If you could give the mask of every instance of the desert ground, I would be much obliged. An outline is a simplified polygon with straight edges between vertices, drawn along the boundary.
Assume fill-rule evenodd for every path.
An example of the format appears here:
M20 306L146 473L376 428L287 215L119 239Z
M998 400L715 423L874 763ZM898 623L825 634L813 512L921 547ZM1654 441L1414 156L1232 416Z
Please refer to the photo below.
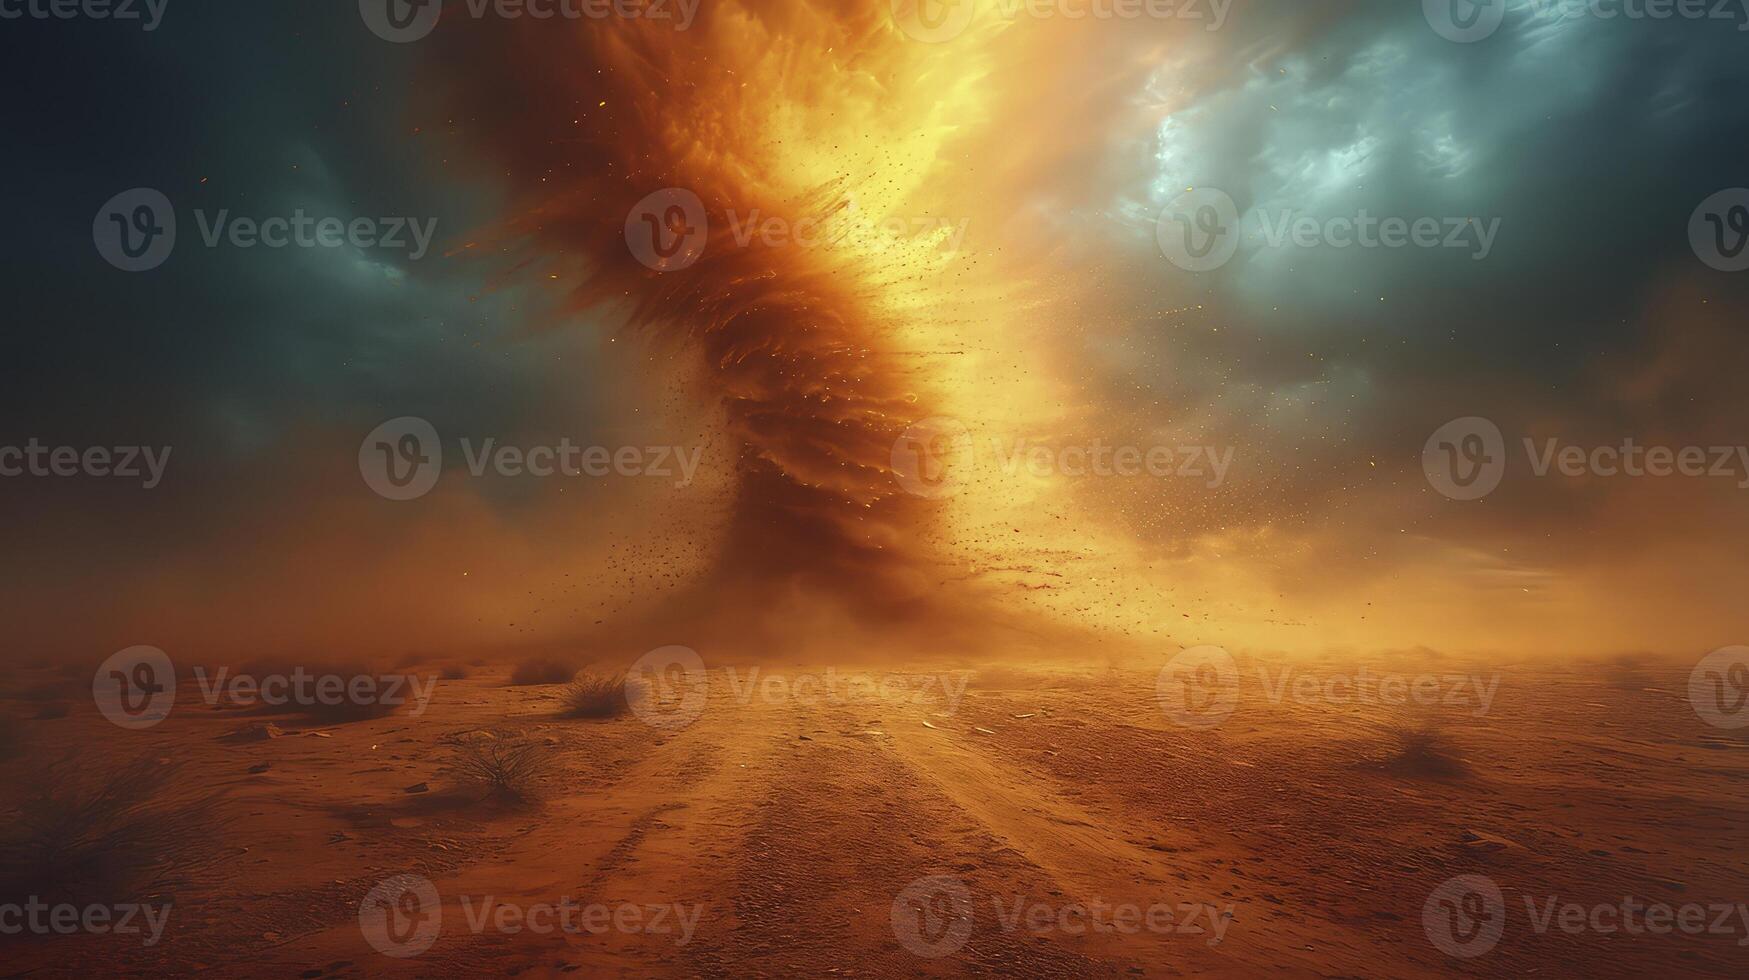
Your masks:
M345 722L206 699L186 676L163 723L134 732L110 724L91 703L89 676L44 669L19 673L0 711L14 719L4 801L14 861L31 798L127 770L153 774L147 806L177 807L218 794L196 847L167 850L177 867L123 899L171 906L159 941L112 933L0 936L4 976L958 976L1740 976L1749 962L1749 820L1749 739L1705 724L1687 704L1687 666L1646 661L1536 663L1372 662L1367 670L1450 679L1418 704L1341 694L1357 662L1241 656L1237 705L1220 725L1182 726L1161 705L1158 660L1139 666L710 666L707 696L688 723L625 710L604 718L563 718L564 684L510 684L511 664L451 667L422 708ZM1476 955L1452 955L1435 945L1425 912L1444 882L1471 874L1497 884L1505 900L1498 944ZM1605 930L1620 918L1579 912L1563 929L1560 908L1620 907L1625 897L1643 906L1707 906L1704 930ZM457 759L512 747L531 771L512 793L495 795L457 768ZM438 909L396 892L385 908L360 910L382 883L422 881L436 893ZM674 708L676 692L633 688L631 698ZM407 668L439 679L441 664Z

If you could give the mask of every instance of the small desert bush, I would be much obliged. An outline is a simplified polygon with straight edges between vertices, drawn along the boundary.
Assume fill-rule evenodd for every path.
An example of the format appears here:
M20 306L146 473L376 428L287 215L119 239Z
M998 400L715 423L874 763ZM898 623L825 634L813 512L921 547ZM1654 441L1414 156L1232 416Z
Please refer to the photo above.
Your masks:
M484 800L513 805L531 805L541 801L545 782L551 773L554 751L544 743L513 737L487 737L458 744L444 771L462 790L478 794Z
M258 682L270 676L295 677L299 672L312 679L305 682L304 692L313 696L307 703L296 699L296 689L288 688L284 693L288 699L281 703L271 703L258 699L250 706L258 714L298 714L322 725L341 724L391 715L399 708L412 703L413 689L406 680L391 681L382 673L357 663L336 663L326 664L271 661L259 661L232 672L233 676L249 676ZM350 695L357 678L369 678L372 683L364 688L372 693L367 699L357 700ZM324 685L320 678L338 677L341 684L337 695L331 683ZM395 693L400 703L386 703L381 697L390 693Z
M78 685L63 679L45 682L37 682L25 686L6 689L3 696L11 699L25 702L38 703L61 701L75 695Z
M1398 775L1440 779L1461 777L1469 772L1468 766L1457 756L1446 738L1436 730L1428 727L1401 727L1391 730L1390 735L1395 744L1392 753L1379 764L1379 768Z
M50 903L128 900L180 882L210 864L220 855L212 837L225 820L224 799L219 795L177 795L184 767L140 758L94 773L85 768L85 760L68 760L47 768L45 777L0 818L0 902L22 902L34 897Z
M536 659L517 664L512 673L510 683L515 686L522 686L560 684L570 681L576 672L575 668L559 661L548 659Z
M15 715L0 715L0 760L10 759L22 751L24 739L24 727Z
M347 696L334 703L317 703L295 705L299 714L319 724L342 724L389 716L404 705L411 703L411 695L404 683L400 690L400 703L386 703L374 697L370 700L356 701ZM379 696L384 689L380 685L377 690Z
M467 679L472 672L467 665L451 663L442 667L440 675L443 680L460 680Z
M626 674L603 674L585 670L567 686L561 697L564 708L562 717L571 718L604 719L618 716L629 710Z

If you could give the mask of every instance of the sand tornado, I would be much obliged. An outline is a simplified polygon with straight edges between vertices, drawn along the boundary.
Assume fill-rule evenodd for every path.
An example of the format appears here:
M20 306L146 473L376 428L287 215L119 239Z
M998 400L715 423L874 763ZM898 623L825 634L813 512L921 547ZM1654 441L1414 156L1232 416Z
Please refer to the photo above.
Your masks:
M699 361L694 383L719 404L738 453L730 516L708 579L666 615L709 621L751 612L883 622L929 617L944 601L937 528L943 503L908 492L894 472L894 446L916 421L943 413L943 380L935 373L940 296L952 277L958 230L942 208L933 178L946 165L942 146L976 118L976 69L965 54L906 38L886 2L731 2L706 3L686 30L671 20L467 20L445 15L439 90L455 123L508 186L512 208L493 238L518 257L520 275L562 288L569 313L601 318L639 340ZM635 243L640 233L675 261L665 270ZM677 236L709 228L678 256ZM695 198L704 213L689 215L676 202Z

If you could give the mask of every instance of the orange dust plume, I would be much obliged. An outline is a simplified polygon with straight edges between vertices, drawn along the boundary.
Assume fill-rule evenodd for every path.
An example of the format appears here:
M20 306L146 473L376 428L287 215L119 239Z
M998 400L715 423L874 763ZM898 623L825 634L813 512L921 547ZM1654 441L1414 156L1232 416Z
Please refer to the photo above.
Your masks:
M442 104L460 133L508 188L509 215L487 239L515 260L513 279L558 287L567 319L600 318L653 348L699 359L688 383L711 402L738 448L730 517L714 564L692 593L660 611L666 624L684 623L886 624L932 620L945 602L939 502L906 490L893 453L913 422L943 413L933 303L958 272L952 230L932 178L947 142L977 118L977 59L962 45L951 52L908 40L895 28L886 3L718 3L706 4L689 30L654 20L461 22L442 25Z

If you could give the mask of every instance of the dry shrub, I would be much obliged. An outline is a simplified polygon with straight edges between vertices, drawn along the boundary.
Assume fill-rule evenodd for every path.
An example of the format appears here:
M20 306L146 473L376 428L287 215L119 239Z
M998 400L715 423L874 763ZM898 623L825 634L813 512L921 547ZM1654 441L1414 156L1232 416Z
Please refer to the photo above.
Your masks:
M21 753L25 736L24 727L15 715L0 715L0 760L9 759Z
M299 671L311 679L304 683L304 692L312 696L307 704L296 700L297 689L289 685L283 693L287 700L282 703L270 703L259 699L252 704L254 713L271 715L288 714L303 716L321 725L341 724L389 716L399 708L412 703L413 689L406 679L401 680L393 691L400 703L385 703L382 698L395 682L386 680L387 675L359 664L330 664L259 661L232 672L226 681L227 689L232 677L249 676L258 682L270 676L296 677ZM357 678L371 678L370 700L354 700L350 694ZM319 678L338 677L341 683L338 696L332 695L333 684L321 685ZM332 703L324 703L324 698L332 699Z
M1441 779L1462 777L1469 772L1468 766L1458 757L1446 738L1436 730L1428 727L1413 728L1401 727L1392 730L1391 734L1396 743L1394 751L1377 766L1385 771L1404 776Z
M389 716L402 706L410 702L411 696L407 687L403 685L400 692L400 703L386 703L377 699L366 701L354 701L344 696L336 703L315 703L294 705L297 713L320 724L342 724ZM376 690L379 697L384 688L380 684Z
M185 766L140 758L110 769L90 772L76 759L49 767L44 778L0 819L0 902L22 902L34 897L49 903L121 902L181 883L223 855L212 841L226 819L223 795L177 796L175 791Z
M523 686L561 684L570 681L576 673L575 667L550 659L535 659L518 664L512 672L510 683L515 686Z
M66 679L32 683L21 687L12 687L5 690L3 697L24 702L39 703L60 701L76 695L78 691L78 685Z
M484 800L516 806L537 804L542 799L544 786L553 766L553 749L543 743L516 737L497 737L493 736L464 742L456 746L444 772L465 791L476 793Z
M602 719L617 717L629 711L626 674L602 674L586 670L574 679L561 696L564 707L562 716L567 718Z

